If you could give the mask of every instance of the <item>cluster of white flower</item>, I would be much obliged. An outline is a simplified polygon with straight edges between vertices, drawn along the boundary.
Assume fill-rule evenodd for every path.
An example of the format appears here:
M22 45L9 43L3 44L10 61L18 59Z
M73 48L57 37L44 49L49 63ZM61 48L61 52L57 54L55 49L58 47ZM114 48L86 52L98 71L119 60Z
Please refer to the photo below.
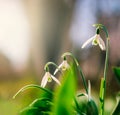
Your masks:
M87 40L82 46L82 48L85 48L88 44L92 42L92 45L100 45L98 46L102 49L100 50L106 50L106 47L104 42L97 31L96 30L96 34L92 37ZM41 87L45 87L47 83L47 82L51 82L53 79L57 84L61 85L60 81L59 80L54 77L56 76L54 76L48 71L46 71L44 76L43 77L41 84ZM64 71L68 69L69 67L70 69L70 66L67 61L65 57L65 59L63 61L58 67L55 71L54 74L55 75L59 70Z
M51 72L46 71L44 76L43 77L41 84L41 87L45 87L47 83L47 82L51 82L53 79L57 84L61 85L60 81L57 79L55 79L57 78L50 73ZM70 66L67 61L68 60L63 60L63 61L58 67L55 71L54 74L55 75L59 70L66 71Z

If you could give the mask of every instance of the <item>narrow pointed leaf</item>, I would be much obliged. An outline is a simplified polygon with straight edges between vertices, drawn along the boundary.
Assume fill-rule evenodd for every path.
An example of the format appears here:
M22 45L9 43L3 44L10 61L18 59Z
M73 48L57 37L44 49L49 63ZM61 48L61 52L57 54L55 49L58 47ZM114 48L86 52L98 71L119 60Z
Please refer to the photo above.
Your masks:
M36 107L26 107L26 108L21 111L20 110L20 115L41 115L41 114L38 108Z
M45 98L40 98L35 100L28 106L32 107L36 107L40 109L38 110L45 111L50 111L50 109L53 104L50 100L51 99Z
M115 107L112 113L112 115L120 115L120 93L117 97L117 102Z
M13 99L20 93L28 89L33 88L37 88L46 92L51 95L53 95L53 93L49 90L42 87L38 85L30 84L31 85L27 85L20 89L13 97Z
M88 101L87 106L87 115L98 115L98 109L95 102L93 101L95 100L90 99L92 100Z

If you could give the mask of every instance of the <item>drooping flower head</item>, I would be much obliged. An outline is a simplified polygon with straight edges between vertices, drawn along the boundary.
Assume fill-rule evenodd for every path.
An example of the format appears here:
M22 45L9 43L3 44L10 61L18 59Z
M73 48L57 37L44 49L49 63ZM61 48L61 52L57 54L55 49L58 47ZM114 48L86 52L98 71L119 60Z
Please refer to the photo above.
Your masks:
M57 69L55 70L54 75L60 70L64 71L70 68L70 66L67 61L65 56L63 62L59 65Z
M100 36L98 31L100 30L98 29L95 35L87 40L82 46L82 48L85 48L88 44L92 42L92 45L100 45L98 46L102 49L100 50L106 50L105 44L101 37Z
M44 70L46 71L45 74L42 79L41 83L41 87L45 88L44 87L46 86L47 82L52 82L53 79L57 84L61 85L61 84L58 79L53 76L49 71L48 67Z

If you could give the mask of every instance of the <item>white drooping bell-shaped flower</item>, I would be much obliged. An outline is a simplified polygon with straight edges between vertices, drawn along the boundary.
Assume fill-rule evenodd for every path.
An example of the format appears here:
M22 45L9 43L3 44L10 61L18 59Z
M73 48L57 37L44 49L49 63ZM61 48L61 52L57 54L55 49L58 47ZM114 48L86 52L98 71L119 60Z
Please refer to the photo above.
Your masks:
M45 88L44 87L46 86L47 82L51 82L53 79L57 84L61 85L61 84L57 78L56 78L51 74L49 73L51 72L46 72L44 76L43 77L42 81L41 82L41 87Z
M70 68L70 66L67 61L66 59L64 60L63 61L60 65L59 65L57 69L55 70L54 75L60 70L64 71Z
M99 34L95 34L95 35L86 41L82 46L82 48L85 48L88 44L92 42L92 45L100 45L98 46L102 49L100 50L106 50L105 44L103 40L102 39Z

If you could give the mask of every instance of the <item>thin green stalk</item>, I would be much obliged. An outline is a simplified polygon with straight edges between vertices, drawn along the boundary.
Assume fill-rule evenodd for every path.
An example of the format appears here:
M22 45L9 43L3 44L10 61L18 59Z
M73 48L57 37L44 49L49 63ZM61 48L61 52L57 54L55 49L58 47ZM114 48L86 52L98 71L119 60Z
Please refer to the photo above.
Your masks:
M88 89L87 84L85 78L85 77L79 64L75 57L69 52L67 52L62 55L63 58L68 55L69 57L70 55L73 59L80 73L83 83L84 86L87 94L88 94Z
M105 100L106 86L106 79L108 67L108 54L109 50L108 52L109 48L109 38L107 38L106 49L107 47L106 52L106 57L105 61L104 74L104 83L103 94L103 98L102 105L103 105L101 114L99 115L104 115L104 106Z
M62 73L62 72L58 65L53 62L47 62L44 67L44 70L47 72L49 72L49 65L54 65L58 70L59 71Z
M105 26L102 25L100 28L104 30L106 34L106 38L107 36L106 41L106 55L105 60L104 73L104 79L103 77L101 81L100 92L100 115L104 115L104 106L105 100L106 86L106 79L108 67L108 62L109 48L109 39L108 32Z
M109 38L107 38L106 49L106 57L105 61L104 74L104 78L106 82L107 71L108 69L108 62L109 50Z
M103 115L104 113L104 102L105 90L105 79L103 78L101 78L100 90L100 94L99 98L100 100L100 115Z
M86 81L84 75L80 66L78 66L78 69L82 78L83 83L87 94L88 94L88 90Z
M46 71L49 71L49 67L47 66L52 65L53 65L57 68L58 68L58 64L57 66L54 62L47 62L44 67L45 72Z

